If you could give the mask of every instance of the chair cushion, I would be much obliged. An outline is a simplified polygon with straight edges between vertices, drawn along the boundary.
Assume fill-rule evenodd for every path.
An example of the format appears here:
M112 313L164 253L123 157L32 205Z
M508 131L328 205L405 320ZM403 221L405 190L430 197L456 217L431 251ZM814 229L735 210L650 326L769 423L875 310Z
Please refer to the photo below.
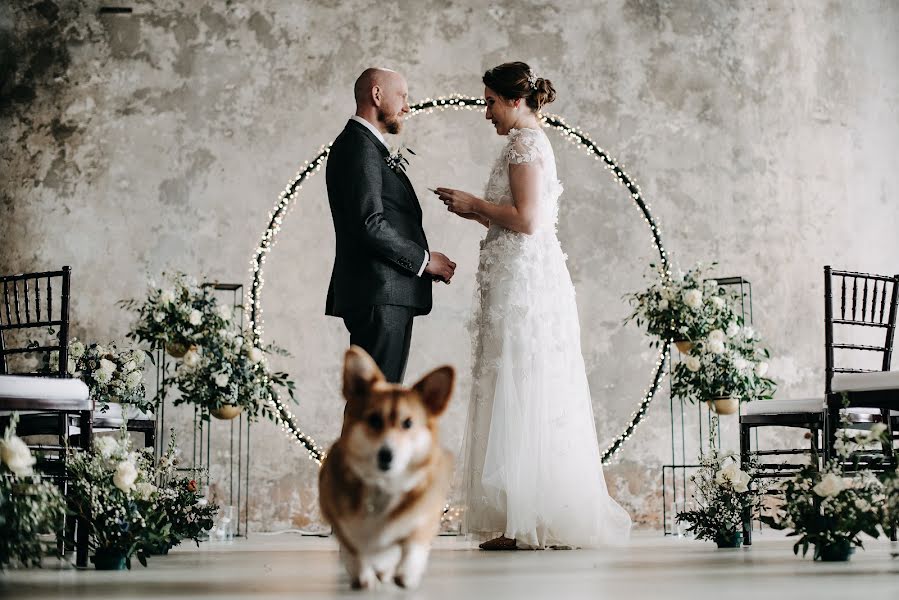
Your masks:
M873 391L895 389L899 392L899 371L883 371L879 372L857 373L841 373L835 374L832 380L831 387L833 393L859 391Z
M65 404L65 409L76 410L89 410L93 407L89 397L89 390L85 383L78 379L69 379L7 375L0 375L0 398L14 401L43 400ZM40 405L34 408L40 410Z
M822 412L825 407L825 399L822 397L810 397L812 398L760 400L749 402L743 405L742 410L742 415L792 414L798 414Z

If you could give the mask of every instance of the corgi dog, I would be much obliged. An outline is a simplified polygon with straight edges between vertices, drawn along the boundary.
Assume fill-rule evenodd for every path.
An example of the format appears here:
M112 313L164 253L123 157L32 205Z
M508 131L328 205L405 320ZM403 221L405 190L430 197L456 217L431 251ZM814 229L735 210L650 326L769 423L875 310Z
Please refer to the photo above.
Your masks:
M343 377L343 393L346 403L341 434L326 456L319 475L319 498L323 517L331 525L340 545L340 553L354 589L368 589L380 582L392 580L402 588L418 587L426 568L432 540L437 533L452 475L453 457L439 445L437 420L446 408L453 390L455 375L453 367L445 366L432 371L410 388L387 382L374 361L363 349L353 346L346 352Z

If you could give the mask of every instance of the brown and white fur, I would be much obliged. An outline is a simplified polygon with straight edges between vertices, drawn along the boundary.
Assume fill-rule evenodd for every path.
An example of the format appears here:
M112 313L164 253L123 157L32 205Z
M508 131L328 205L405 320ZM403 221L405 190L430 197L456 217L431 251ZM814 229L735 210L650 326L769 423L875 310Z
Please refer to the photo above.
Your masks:
M432 540L437 532L452 474L452 456L439 445L437 419L444 411L452 393L455 375L453 367L445 366L434 370L410 388L388 383L375 363L364 350L354 346L347 351L345 358L343 392L346 402L342 432L323 463L319 478L321 511L339 540L341 555L354 588L368 589L378 581L394 580L397 585L408 588L418 587L425 570Z

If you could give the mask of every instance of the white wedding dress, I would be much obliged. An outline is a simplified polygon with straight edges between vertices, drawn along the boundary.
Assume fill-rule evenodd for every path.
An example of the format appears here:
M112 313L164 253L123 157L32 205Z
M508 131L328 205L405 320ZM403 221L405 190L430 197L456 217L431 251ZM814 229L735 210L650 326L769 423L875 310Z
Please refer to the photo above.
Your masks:
M632 522L626 511L609 496L602 469L589 388L580 343L580 330L574 289L556 231L561 184L557 178L554 153L544 131L532 129L513 129L488 181L484 200L497 204L512 204L508 164L530 163L542 171L538 231L528 236L492 224L481 245L476 306L472 327L473 356L472 389L464 441L463 494L464 498L463 531L485 538L503 535L516 540L519 547L540 548L553 545L588 547L625 542Z

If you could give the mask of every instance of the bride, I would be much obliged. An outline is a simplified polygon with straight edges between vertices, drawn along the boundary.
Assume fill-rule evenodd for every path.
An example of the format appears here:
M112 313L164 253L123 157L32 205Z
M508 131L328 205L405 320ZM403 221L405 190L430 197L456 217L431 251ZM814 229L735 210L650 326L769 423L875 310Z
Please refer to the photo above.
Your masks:
M526 63L512 62L492 68L484 74L486 117L507 141L490 174L483 199L457 189L439 188L435 191L451 213L483 224L489 229L481 247L477 277L478 291L473 334L472 389L464 443L464 530L486 540L480 547L486 550L557 547L587 547L627 540L631 523L628 514L609 495L603 475L586 372L581 351L575 292L556 232L561 185L557 178L553 149L542 128L538 110L556 97L550 80L535 77Z

